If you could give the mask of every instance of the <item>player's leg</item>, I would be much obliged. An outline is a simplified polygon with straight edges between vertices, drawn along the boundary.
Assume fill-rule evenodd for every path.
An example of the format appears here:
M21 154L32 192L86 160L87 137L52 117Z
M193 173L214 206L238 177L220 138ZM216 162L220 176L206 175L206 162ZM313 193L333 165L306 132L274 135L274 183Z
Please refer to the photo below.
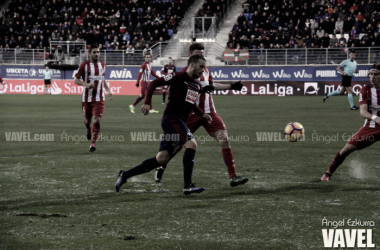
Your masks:
M218 114L211 114L212 118L212 123L210 124L204 122L203 125L207 132L217 140L222 149L222 156L228 171L230 182L230 187L235 187L239 185L244 184L248 181L248 178L239 176L236 173L234 156L231 148L229 139L226 127L223 121Z
M348 155L353 152L357 150L357 148L355 145L347 143L343 149L339 151L338 152L331 163L327 171L321 178L322 181L328 181L330 180L332 175L335 171L343 162Z
M49 83L47 87L49 95L50 93L51 95L51 82L49 79Z
M140 90L140 94L132 104L130 105L129 106L131 113L135 113L135 107L140 101L144 99L147 91L146 85L144 81L141 82Z
M204 191L205 189L201 187L196 187L192 182L192 176L194 165L194 159L197 147L197 144L193 137L191 140L189 140L184 144L185 150L183 158L183 165L184 181L184 185L183 192L186 196L192 193L200 193Z
M193 133L203 124L202 118L192 113L191 113L188 118L186 122L186 125L192 134ZM182 145L178 145L177 149L174 151L173 155L166 164L162 165L158 168L156 169L155 176L155 181L158 183L162 182L163 174L170 160L182 149Z
M45 92L45 94L48 94L48 81L46 80L44 80Z
M337 153L330 165L326 173L322 176L321 181L329 181L332 175L335 171L343 162L348 155L357 150L360 150L365 148L380 140L380 134L378 130L377 133L373 133L373 129L365 127L361 127L357 133L350 139L342 150Z
M128 171L120 170L119 172L118 179L115 185L116 192L119 192L122 185L128 181L126 180L134 176L143 174L149 172L162 164L165 164L168 160L170 156L168 151L167 150L163 150L158 153L155 157L147 159L140 164L131 169L127 170Z
M92 104L93 124L92 135L92 139L91 144L89 150L90 152L94 152L96 149L96 143L100 133L100 121L102 117L104 112L105 104L104 102L94 102L90 104Z
M163 100L162 104L165 104L166 100L166 90L167 89L163 89L163 95L162 93ZM163 87L165 88L165 86Z
M84 117L84 124L86 128L86 136L88 140L91 140L92 135L91 128L92 114L91 103L82 102L82 110Z

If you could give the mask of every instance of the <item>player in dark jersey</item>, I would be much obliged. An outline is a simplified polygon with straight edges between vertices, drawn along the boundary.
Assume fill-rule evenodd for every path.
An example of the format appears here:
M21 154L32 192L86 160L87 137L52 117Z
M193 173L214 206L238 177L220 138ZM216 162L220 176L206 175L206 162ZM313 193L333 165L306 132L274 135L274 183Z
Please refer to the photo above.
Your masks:
M130 177L148 172L168 162L170 158L174 156L178 146L182 146L186 148L183 158L184 182L183 194L188 195L192 193L199 193L204 191L205 189L201 187L196 187L191 181L194 162L194 158L197 146L192 134L186 125L186 121L191 111L211 123L212 119L210 115L203 112L197 107L196 102L198 94L204 91L210 91L209 87L202 88L200 82L196 79L201 76L205 69L206 61L203 56L196 55L189 58L188 63L188 70L175 76L169 74L165 77L154 80L149 86L143 107L140 109L144 114L148 116L152 97L154 90L159 86L170 85L170 98L161 121L161 125L164 132L162 137L158 154L154 157L146 160L141 164L127 171L120 170L118 179L115 186L117 192L119 192L120 188Z
M165 76L168 74L172 74L174 76L176 73L176 67L173 63L173 60L170 56L168 59L168 64L164 65L164 67L162 69L161 74ZM163 88L163 103L161 104L165 104L166 94L168 87L168 85L164 85Z
M370 79L370 83L361 89L359 98L360 110L360 114L365 120L364 124L347 143L344 148L337 153L330 165L326 173L321 178L322 181L329 181L335 171L343 162L348 155L357 150L360 150L365 148L380 140L380 117L377 116L380 115L380 63L374 64L370 67L368 75Z
M209 135L214 137L221 147L222 155L224 161L229 175L229 183L231 187L235 187L244 184L248 181L248 178L237 175L235 167L235 162L228 136L227 129L221 117L216 112L212 97L212 93L202 93L197 97L196 103L203 112L209 114L213 118L211 124L206 123L193 114L190 114L186 123L192 134L193 133L202 126L207 131ZM227 84L213 83L209 68L207 67L199 79L203 87L204 86L209 86L214 88L217 90L227 90L231 89L236 90L241 90L243 86L240 81L232 84ZM189 56L196 55L203 55L204 51L204 45L200 43L193 43L189 49ZM155 180L157 183L161 181L166 165L163 165L155 171ZM187 69L185 67L182 71Z
M75 75L74 82L76 84L84 87L82 95L82 109L85 120L84 121L86 128L87 139L92 141L88 150L92 153L96 150L96 144L100 131L100 121L103 115L105 108L105 89L108 93L110 102L113 98L113 95L104 79L106 64L99 60L100 53L98 45L91 45L90 50L90 60L87 60L81 63L78 70ZM91 131L91 122L93 123L92 133Z

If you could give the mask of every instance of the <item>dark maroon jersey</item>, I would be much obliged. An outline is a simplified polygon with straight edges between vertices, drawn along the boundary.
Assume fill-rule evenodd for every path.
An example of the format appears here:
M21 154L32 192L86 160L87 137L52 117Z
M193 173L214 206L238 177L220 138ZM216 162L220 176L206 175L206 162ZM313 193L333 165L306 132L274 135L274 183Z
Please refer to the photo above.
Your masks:
M175 75L176 73L176 69L175 65L171 64L173 65L165 64L161 71L162 76L163 75L171 74Z
M200 82L196 79L191 78L186 72L181 72L174 76L171 74L169 74L164 77L158 78L151 82L148 88L147 93L145 100L145 104L150 105L152 96L154 91L157 87L166 85L170 85L170 99L164 112L163 119L169 114L177 116L186 121L189 114L193 112L201 117L204 113L200 110L196 104L196 100L198 96L201 86Z

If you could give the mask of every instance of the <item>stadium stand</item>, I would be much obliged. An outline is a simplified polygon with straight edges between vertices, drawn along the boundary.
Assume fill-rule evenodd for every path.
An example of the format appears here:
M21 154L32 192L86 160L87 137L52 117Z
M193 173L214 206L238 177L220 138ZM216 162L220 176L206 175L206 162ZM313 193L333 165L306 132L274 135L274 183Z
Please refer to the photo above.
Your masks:
M376 46L380 46L379 30L379 17L380 1L336 0L318 0L309 2L305 1L247 0L242 1L242 11L231 31L226 47L235 49L239 43L241 49L258 49L261 47L273 49L278 48L343 48Z
M109 54L121 51L133 55L138 55L130 63L140 64L144 48L150 47L159 42L168 41L173 34L177 32L177 28L187 10L194 0L157 0L136 1L94 0L42 0L36 1L26 0L11 0L7 8L3 8L0 29L0 52L5 52L10 49L15 49L21 51L28 49L47 50L47 56L51 58L54 52L50 50L50 41L56 41L64 45L66 41L75 42L81 42L86 41L87 45L99 44L101 49ZM83 47L76 47L70 51L63 51L72 55L78 54ZM57 46L52 49L57 50ZM65 46L61 46L66 50Z

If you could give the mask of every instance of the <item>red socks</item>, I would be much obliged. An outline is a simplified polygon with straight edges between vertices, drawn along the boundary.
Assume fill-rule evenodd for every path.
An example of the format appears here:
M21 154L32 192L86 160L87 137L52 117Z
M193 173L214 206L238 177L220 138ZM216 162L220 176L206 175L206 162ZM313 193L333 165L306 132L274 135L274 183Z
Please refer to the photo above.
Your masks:
M236 174L234 159L233 153L231 148L222 148L222 152L224 161L227 167L228 172L229 174L229 178L232 179Z
M137 105L142 99L140 96L138 96L135 101L134 101L132 105L133 107Z
M346 157L344 157L340 155L340 151L338 151L338 152L331 163L329 168L328 171L331 174L333 174L338 167L342 164Z
M93 130L91 145L95 146L93 145L95 145L99 135L100 131L100 123L94 123L93 126Z

